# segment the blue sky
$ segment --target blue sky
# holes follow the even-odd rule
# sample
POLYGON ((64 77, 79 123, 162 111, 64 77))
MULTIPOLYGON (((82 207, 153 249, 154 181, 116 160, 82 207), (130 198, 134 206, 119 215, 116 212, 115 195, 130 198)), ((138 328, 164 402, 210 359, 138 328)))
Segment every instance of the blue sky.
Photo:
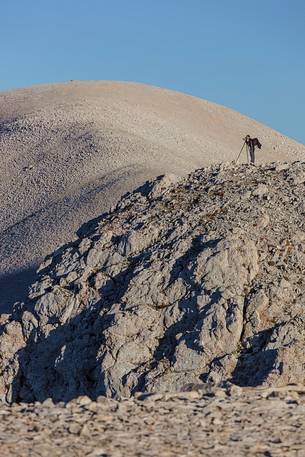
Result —
POLYGON ((128 80, 148 83, 188 93, 228 106, 271 126, 305 144, 305 0, 84 0, 0 0, 0 91, 37 84, 77 79, 97 79, 128 80))

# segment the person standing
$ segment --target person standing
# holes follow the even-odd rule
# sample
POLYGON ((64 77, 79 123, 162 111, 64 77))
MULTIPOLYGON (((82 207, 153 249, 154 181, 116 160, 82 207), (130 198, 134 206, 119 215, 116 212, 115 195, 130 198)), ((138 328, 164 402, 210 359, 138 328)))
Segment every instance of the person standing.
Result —
POLYGON ((245 142, 249 150, 250 156, 250 163, 254 165, 255 163, 255 147, 258 147, 260 150, 262 146, 258 139, 259 138, 251 138, 250 135, 247 135, 244 139, 245 142))

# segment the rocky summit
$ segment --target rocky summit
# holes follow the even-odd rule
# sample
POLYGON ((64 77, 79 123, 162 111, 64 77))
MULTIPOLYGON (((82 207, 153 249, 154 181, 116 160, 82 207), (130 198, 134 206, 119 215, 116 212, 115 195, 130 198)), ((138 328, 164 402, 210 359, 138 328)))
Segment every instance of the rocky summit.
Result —
POLYGON ((61 247, 45 259, 24 303, 16 303, 12 315, 2 316, 0 343, 0 390, 4 401, 30 403, 51 398, 54 402, 69 401, 82 395, 95 399, 102 395, 114 398, 129 397, 139 392, 169 392, 190 390, 199 385, 277 386, 294 383, 303 384, 305 373, 304 341, 305 337, 305 288, 304 279, 305 257, 305 162, 273 163, 254 167, 246 165, 224 164, 198 170, 184 178, 166 175, 149 182, 123 198, 110 212, 82 226, 73 241, 61 247))

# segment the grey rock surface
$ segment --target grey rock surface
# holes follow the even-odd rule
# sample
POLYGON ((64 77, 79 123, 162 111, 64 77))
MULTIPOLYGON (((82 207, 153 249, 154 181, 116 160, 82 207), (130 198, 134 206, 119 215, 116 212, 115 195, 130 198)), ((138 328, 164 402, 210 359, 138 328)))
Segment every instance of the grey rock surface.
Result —
POLYGON ((96 399, 100 395, 117 398, 131 396, 139 392, 181 391, 190 384, 222 385, 228 381, 240 386, 276 386, 304 381, 305 298, 304 271, 305 263, 304 196, 305 162, 296 162, 285 166, 275 163, 253 167, 230 164, 217 165, 195 171, 186 178, 161 177, 126 195, 111 212, 82 226, 77 239, 58 249, 40 266, 38 281, 32 285, 27 301, 15 304, 13 313, 3 321, 0 339, 0 387, 2 398, 7 401, 34 402, 51 398, 55 401, 68 401, 82 394, 96 399))

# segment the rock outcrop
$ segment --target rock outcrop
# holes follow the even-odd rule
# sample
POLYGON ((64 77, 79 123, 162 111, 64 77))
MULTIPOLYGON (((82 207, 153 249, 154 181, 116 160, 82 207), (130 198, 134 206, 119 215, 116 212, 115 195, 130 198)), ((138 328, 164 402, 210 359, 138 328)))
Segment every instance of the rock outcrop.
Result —
POLYGON ((214 166, 196 171, 186 178, 163 176, 126 195, 111 212, 82 226, 76 240, 60 248, 45 260, 38 272, 38 281, 32 285, 27 301, 15 305, 13 314, 2 323, 0 389, 4 400, 25 402, 42 401, 49 397, 56 401, 68 401, 80 395, 118 397, 128 397, 140 391, 176 391, 199 383, 222 384, 228 381, 241 386, 279 385, 304 382, 305 296, 304 272, 305 264, 305 229, 304 225, 305 163, 296 162, 291 164, 273 163, 256 167, 228 164, 214 166))

